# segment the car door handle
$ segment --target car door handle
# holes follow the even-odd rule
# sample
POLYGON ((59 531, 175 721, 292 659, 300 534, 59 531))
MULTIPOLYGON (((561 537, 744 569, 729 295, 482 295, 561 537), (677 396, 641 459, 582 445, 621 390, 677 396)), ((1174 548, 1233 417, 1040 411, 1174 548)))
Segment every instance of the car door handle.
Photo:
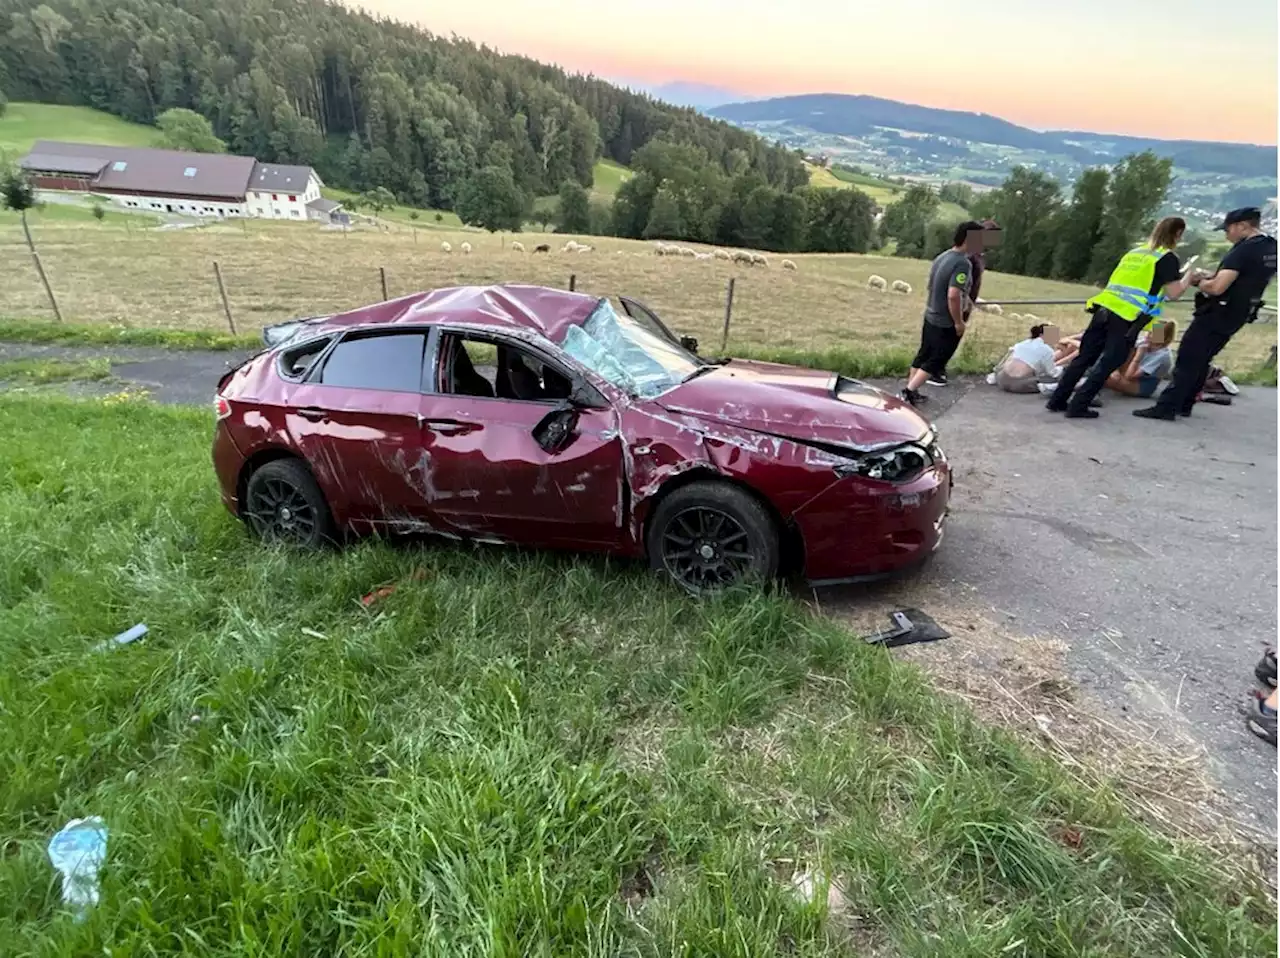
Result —
POLYGON ((297 410, 298 415, 310 421, 317 422, 322 421, 328 418, 327 411, 315 407, 302 407, 297 410))
POLYGON ((431 431, 446 435, 458 434, 468 432, 480 428, 474 424, 454 419, 425 419, 422 424, 431 431))

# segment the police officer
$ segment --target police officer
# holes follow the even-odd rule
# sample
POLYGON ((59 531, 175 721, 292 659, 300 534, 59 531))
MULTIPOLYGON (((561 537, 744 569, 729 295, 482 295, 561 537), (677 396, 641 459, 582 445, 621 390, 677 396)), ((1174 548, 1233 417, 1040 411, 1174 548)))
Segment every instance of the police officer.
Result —
POLYGON ((1277 271, 1277 240, 1260 230, 1261 214, 1259 209, 1250 207, 1230 211, 1218 229, 1225 231, 1233 245, 1213 277, 1197 274, 1189 279, 1198 286, 1192 321, 1180 344, 1172 379, 1152 407, 1134 411, 1133 415, 1143 418, 1173 420, 1179 415, 1190 416, 1197 397, 1204 386, 1211 362, 1239 329, 1256 318, 1266 287, 1277 271))
POLYGON ((1173 250, 1185 232, 1186 224, 1181 217, 1165 217, 1156 224, 1147 244, 1137 247, 1124 255, 1102 291, 1089 300, 1087 308, 1094 316, 1081 338, 1079 353, 1064 370, 1057 387, 1045 406, 1052 412, 1065 412, 1068 418, 1097 418, 1099 414, 1089 407, 1109 376, 1125 362, 1141 330, 1160 315, 1165 301, 1179 297, 1190 283, 1190 276, 1183 278, 1179 261, 1173 250))

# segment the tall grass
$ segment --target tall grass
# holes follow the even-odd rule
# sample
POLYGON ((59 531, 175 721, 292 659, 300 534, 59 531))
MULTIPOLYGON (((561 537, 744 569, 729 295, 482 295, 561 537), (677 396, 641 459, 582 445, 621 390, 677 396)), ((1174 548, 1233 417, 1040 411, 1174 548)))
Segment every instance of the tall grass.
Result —
POLYGON ((780 594, 743 593, 694 602, 632 565, 471 547, 366 543, 342 552, 301 555, 253 544, 219 506, 208 462, 209 416, 132 402, 110 404, 0 396, 0 837, 0 951, 7 954, 414 955, 1152 955, 1240 956, 1275 953, 1275 915, 1260 889, 1228 885, 1202 850, 1174 845, 1127 817, 1109 794, 1082 788, 1057 767, 933 695, 919 674, 780 594), (69 817, 102 814, 111 829, 102 900, 82 925, 65 916, 43 846, 69 817), (790 893, 788 879, 808 868, 840 884, 848 907, 831 913, 790 893), (152 629, 143 641, 103 653, 93 646, 139 620, 152 629), (384 582, 399 588, 366 608, 358 598, 384 582), (1084 836, 1078 847, 1058 839, 1066 826, 1084 836))

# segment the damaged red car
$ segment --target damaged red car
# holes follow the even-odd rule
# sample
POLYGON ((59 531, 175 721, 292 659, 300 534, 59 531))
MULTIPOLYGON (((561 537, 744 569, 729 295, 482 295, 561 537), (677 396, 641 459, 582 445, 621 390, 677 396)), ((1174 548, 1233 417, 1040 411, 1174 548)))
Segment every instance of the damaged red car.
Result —
POLYGON ((860 382, 830 373, 752 361, 703 359, 643 304, 539 287, 511 286, 442 288, 338 314, 266 328, 267 349, 224 376, 218 385, 213 458, 225 505, 261 537, 312 546, 350 534, 430 533, 450 537, 643 557, 692 592, 712 591, 743 579, 798 573, 813 584, 867 579, 913 564, 934 552, 942 539, 952 479, 933 428, 908 405, 860 382))

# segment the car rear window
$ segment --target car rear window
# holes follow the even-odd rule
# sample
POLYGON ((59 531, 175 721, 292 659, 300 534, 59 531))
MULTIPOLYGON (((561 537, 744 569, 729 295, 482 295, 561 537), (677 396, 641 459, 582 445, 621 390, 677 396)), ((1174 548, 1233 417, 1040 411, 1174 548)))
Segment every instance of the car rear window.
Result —
POLYGON ((425 334, 408 332, 359 337, 343 340, 331 352, 320 374, 319 381, 323 384, 343 387, 415 392, 421 389, 425 334))
POLYGON ((322 337, 284 350, 279 356, 279 370, 281 375, 288 379, 298 380, 304 378, 312 365, 328 345, 331 337, 322 337))

